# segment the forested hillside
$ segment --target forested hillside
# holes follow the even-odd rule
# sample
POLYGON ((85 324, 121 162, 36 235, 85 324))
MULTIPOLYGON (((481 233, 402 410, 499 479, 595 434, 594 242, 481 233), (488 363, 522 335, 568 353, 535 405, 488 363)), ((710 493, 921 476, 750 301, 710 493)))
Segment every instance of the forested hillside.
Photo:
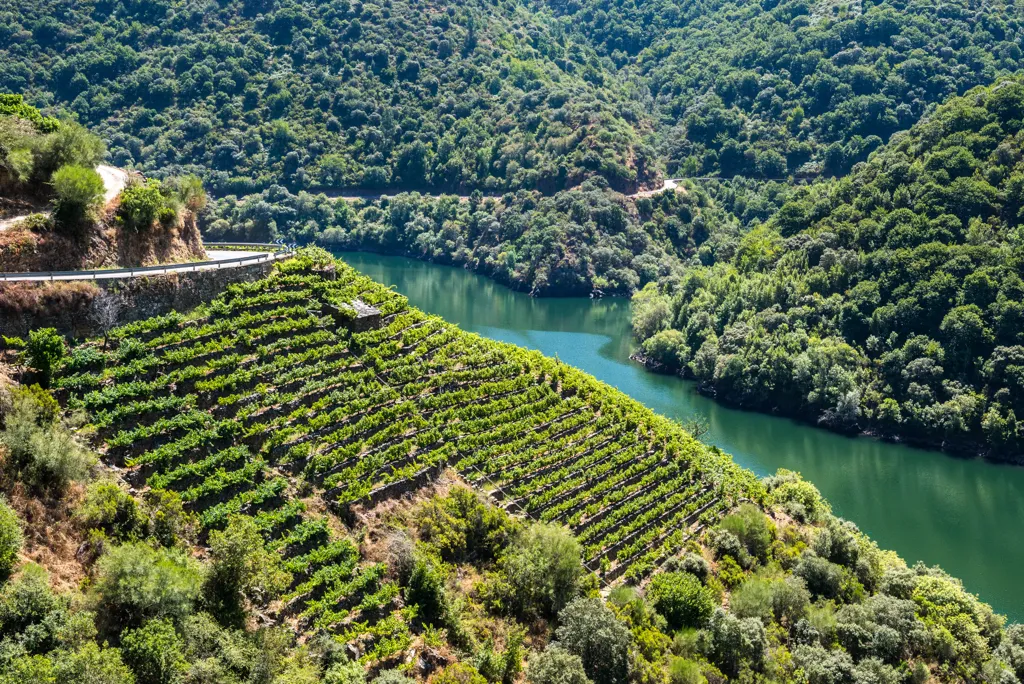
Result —
POLYGON ((634 299, 634 328, 651 360, 683 370, 724 401, 799 416, 842 430, 865 430, 951 448, 982 449, 994 458, 1021 461, 1024 444, 1024 237, 1021 226, 1024 203, 1024 83, 1017 77, 975 90, 944 105, 845 180, 799 192, 771 221, 742 236, 735 253, 639 292, 634 299))
POLYGON ((600 0, 550 0, 536 4, 553 9, 579 41, 587 39, 624 74, 633 75, 647 86, 662 131, 660 152, 670 175, 784 177, 792 174, 841 176, 899 130, 907 129, 935 104, 1024 67, 1020 41, 1024 27, 1015 3, 960 0, 937 3, 928 0, 886 1, 787 0, 764 2, 726 2, 718 0, 680 4, 668 1, 607 3, 600 0))
POLYGON ((84 4, 70 0, 47 0, 9 7, 0 16, 0 90, 29 93, 34 104, 52 104, 88 122, 109 141, 111 162, 165 175, 198 173, 213 193, 249 194, 278 184, 294 190, 335 186, 448 190, 541 188, 547 193, 577 184, 587 176, 600 175, 621 191, 652 181, 657 167, 652 150, 641 140, 649 128, 643 112, 627 97, 627 89, 586 44, 572 40, 516 2, 447 4, 415 1, 350 2, 235 0, 213 4, 170 0, 84 4))
POLYGON ((589 376, 541 354, 479 338, 408 307, 406 299, 318 251, 305 251, 260 281, 232 286, 206 306, 134 323, 69 347, 53 330, 38 330, 3 355, 23 379, 50 383, 52 390, 0 380, 0 684, 186 684, 211 682, 261 684, 696 684, 779 681, 813 684, 890 684, 973 681, 1012 684, 1024 675, 1024 629, 1010 625, 940 569, 908 565, 835 516, 814 487, 787 470, 760 482, 725 454, 589 376), (355 301, 377 307, 380 317, 356 318, 355 301))

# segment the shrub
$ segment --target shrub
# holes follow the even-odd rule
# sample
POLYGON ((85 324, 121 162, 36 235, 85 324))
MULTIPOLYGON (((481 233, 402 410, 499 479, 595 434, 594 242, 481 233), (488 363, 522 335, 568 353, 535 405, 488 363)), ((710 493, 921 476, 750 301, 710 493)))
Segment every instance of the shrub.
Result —
POLYGON ((66 612, 67 602, 55 594, 50 587, 48 574, 44 568, 33 563, 29 563, 24 566, 16 577, 4 585, 0 593, 0 642, 4 638, 32 631, 31 639, 44 651, 53 645, 48 643, 54 629, 60 621, 57 617, 66 612))
POLYGON ((96 458, 81 446, 63 423, 50 417, 51 409, 48 404, 41 403, 33 392, 14 392, 12 396, 12 409, 5 417, 4 431, 0 434, 0 442, 7 446, 9 454, 9 465, 24 482, 39 488, 63 489, 72 481, 86 478, 96 458))
POLYGON ((47 387, 51 379, 53 372, 58 366, 66 354, 64 339, 52 328, 43 328, 30 331, 25 353, 25 357, 28 365, 41 373, 47 387))
POLYGON ((144 495, 144 500, 149 520, 149 531, 162 546, 170 548, 180 543, 188 544, 195 541, 196 531, 199 525, 198 518, 195 514, 185 509, 180 495, 176 492, 159 489, 147 491, 144 495))
POLYGON ((628 655, 631 642, 631 632, 599 598, 577 598, 570 602, 559 614, 559 626, 556 631, 556 639, 562 647, 580 658, 587 676, 596 684, 618 684, 626 681, 628 674, 628 655))
POLYGON ((812 595, 829 599, 838 597, 842 587, 843 575, 840 567, 824 559, 811 554, 806 554, 795 568, 794 573, 803 579, 812 595))
POLYGON ((291 582, 291 575, 283 570, 281 556, 267 549, 264 541, 253 518, 243 515, 231 516, 225 530, 211 532, 209 539, 211 567, 207 585, 209 598, 235 620, 240 618, 243 604, 247 600, 262 605, 287 588, 291 582))
POLYGON ((854 664, 850 655, 842 650, 827 650, 818 646, 799 646, 794 650, 793 659, 796 664, 803 669, 807 678, 808 684, 851 684, 855 681, 854 676, 854 664))
MULTIPOLYGON (((323 680, 324 684, 363 684, 366 679, 365 669, 358 661, 351 662, 341 662, 333 664, 325 671, 323 680)), ((375 681, 376 682, 390 673, 394 673, 393 681, 388 682, 386 677, 382 684, 414 684, 414 682, 396 671, 388 671, 379 676, 375 681)))
POLYGON ((147 521, 135 498, 126 490, 113 481, 107 480, 93 483, 87 488, 85 499, 76 514, 80 522, 88 528, 100 529, 109 537, 117 541, 129 541, 146 533, 147 521))
POLYGON ((414 681, 397 670, 388 670, 379 674, 372 682, 372 684, 413 684, 414 681))
POLYGON ((702 653, 729 677, 736 677, 741 669, 741 664, 746 663, 752 670, 761 670, 768 641, 764 627, 759 620, 752 618, 740 619, 719 608, 713 612, 706 629, 701 632, 698 644, 702 653))
POLYGON ((768 550, 774 537, 774 528, 759 507, 750 504, 742 504, 737 511, 725 517, 720 524, 722 528, 730 532, 738 538, 750 555, 762 561, 766 560, 768 550))
POLYGON ((525 618, 533 616, 554 617, 581 590, 581 582, 586 574, 581 562, 581 548, 578 542, 568 530, 557 525, 535 524, 526 531, 522 538, 500 561, 500 572, 507 585, 506 605, 516 614, 525 618))
POLYGON ((177 681, 188 667, 182 651, 182 642, 171 622, 167 619, 151 620, 140 628, 126 631, 122 636, 121 645, 124 660, 141 682, 156 684, 167 684, 177 681))
POLYGON ((487 680, 474 668, 468 664, 459 662, 446 667, 437 674, 432 680, 432 684, 487 684, 487 680))
POLYGON ((647 595, 654 607, 666 620, 670 628, 674 630, 687 626, 699 627, 709 618, 714 608, 714 598, 710 590, 703 586, 697 578, 689 573, 671 572, 656 574, 647 590, 647 595))
POLYGON ((566 650, 556 643, 552 643, 545 650, 530 657, 526 673, 526 680, 532 684, 591 684, 584 669, 582 661, 579 656, 566 650))
POLYGON ((695 662, 685 658, 675 657, 670 657, 668 665, 669 684, 706 684, 707 680, 702 673, 699 665, 695 662))
POLYGON ((169 199, 164 193, 159 182, 154 180, 142 182, 132 182, 121 193, 118 214, 124 226, 137 232, 148 229, 159 219, 165 223, 169 223, 174 217, 174 209, 171 205, 169 199))
POLYGON ((201 582, 199 563, 182 552, 153 548, 141 543, 129 543, 111 549, 100 558, 97 565, 97 575, 93 589, 93 600, 111 626, 125 628, 141 624, 146 619, 166 617, 182 620, 189 613, 200 592, 201 582))
POLYGON ((23 544, 23 537, 21 523, 16 513, 8 504, 5 498, 0 495, 0 581, 7 578, 17 562, 18 556, 23 544))
POLYGON ((62 123, 52 134, 47 136, 37 153, 35 172, 39 181, 47 182, 56 170, 69 165, 93 169, 101 162, 105 153, 105 146, 101 139, 79 124, 70 121, 62 123))
POLYGON ((94 643, 88 643, 72 653, 60 653, 55 660, 54 679, 55 684, 77 684, 81 683, 96 684, 133 684, 135 679, 132 673, 123 662, 118 649, 101 647, 94 643))
POLYGON ((92 168, 68 165, 60 168, 53 174, 51 182, 54 192, 55 214, 58 224, 70 227, 75 227, 87 219, 91 211, 102 199, 104 192, 104 184, 100 175, 92 168))

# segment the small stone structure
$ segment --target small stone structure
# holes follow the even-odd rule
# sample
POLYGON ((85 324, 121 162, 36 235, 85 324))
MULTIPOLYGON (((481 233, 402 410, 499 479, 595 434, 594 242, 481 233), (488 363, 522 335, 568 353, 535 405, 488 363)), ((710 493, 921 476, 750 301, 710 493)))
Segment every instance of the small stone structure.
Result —
POLYGON ((342 302, 338 304, 325 303, 324 307, 338 326, 347 328, 353 332, 361 332, 381 327, 383 320, 380 310, 363 302, 358 299, 349 302, 342 302))

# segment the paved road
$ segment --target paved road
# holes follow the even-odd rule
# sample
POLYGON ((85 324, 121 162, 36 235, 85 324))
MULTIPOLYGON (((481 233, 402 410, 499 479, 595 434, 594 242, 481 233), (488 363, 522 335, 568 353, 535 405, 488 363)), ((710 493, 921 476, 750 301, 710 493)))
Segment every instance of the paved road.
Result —
MULTIPOLYGON (((340 199, 348 201, 370 201, 394 197, 404 191, 368 192, 353 190, 321 190, 313 194, 321 194, 333 199, 340 199)), ((664 179, 661 188, 649 190, 644 190, 625 196, 633 198, 649 197, 661 192, 671 190, 686 192, 685 188, 680 185, 684 178, 664 179)), ((459 195, 459 200, 467 203, 470 199, 470 195, 459 195)), ((497 199, 503 195, 497 194, 485 194, 483 197, 497 199)), ((436 198, 441 196, 427 193, 419 193, 424 196, 436 198)))
POLYGON ((130 269, 85 270, 59 273, 0 273, 0 282, 34 282, 125 279, 141 276, 164 275, 177 272, 190 272, 212 270, 281 259, 290 256, 292 252, 273 252, 222 250, 207 250, 209 261, 130 269))
MULTIPOLYGON (((99 165, 96 170, 104 182, 104 207, 108 206, 117 196, 126 185, 130 174, 124 170, 107 165, 99 165)), ((0 233, 31 215, 30 213, 2 219, 0 219, 0 233)), ((49 215, 49 211, 41 211, 33 213, 40 213, 44 215, 49 215)))

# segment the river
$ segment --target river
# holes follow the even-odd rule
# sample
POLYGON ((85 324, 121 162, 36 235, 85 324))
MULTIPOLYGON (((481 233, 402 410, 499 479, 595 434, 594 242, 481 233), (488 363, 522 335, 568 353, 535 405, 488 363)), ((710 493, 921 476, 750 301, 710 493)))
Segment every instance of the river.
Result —
POLYGON ((461 269, 402 258, 364 253, 337 253, 356 269, 406 295, 412 305, 484 336, 538 350, 584 370, 666 416, 682 420, 699 412, 711 423, 706 440, 731 453, 737 462, 763 476, 783 467, 801 472, 826 495, 836 513, 854 522, 883 548, 894 550, 910 563, 937 564, 964 581, 966 588, 1014 621, 1024 621, 1024 541, 1020 540, 1024 521, 1024 467, 969 460, 861 437, 845 437, 786 419, 728 408, 698 394, 692 382, 647 372, 628 359, 632 346, 629 301, 624 299, 534 298, 510 290, 486 278, 461 269))

